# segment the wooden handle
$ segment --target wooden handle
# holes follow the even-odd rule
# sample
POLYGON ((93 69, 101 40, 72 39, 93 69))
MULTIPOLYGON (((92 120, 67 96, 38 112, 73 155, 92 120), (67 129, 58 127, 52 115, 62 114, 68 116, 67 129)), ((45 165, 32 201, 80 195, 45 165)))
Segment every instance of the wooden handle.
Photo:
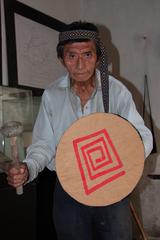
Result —
MULTIPOLYGON (((19 157, 17 143, 17 137, 15 136, 13 138, 12 136, 10 140, 11 148, 13 162, 16 163, 14 164, 18 166, 20 162, 19 157)), ((18 196, 19 195, 23 194, 23 186, 20 186, 16 188, 16 192, 18 196)))
POLYGON ((20 186, 16 188, 16 194, 18 195, 22 195, 23 193, 23 186, 20 186))

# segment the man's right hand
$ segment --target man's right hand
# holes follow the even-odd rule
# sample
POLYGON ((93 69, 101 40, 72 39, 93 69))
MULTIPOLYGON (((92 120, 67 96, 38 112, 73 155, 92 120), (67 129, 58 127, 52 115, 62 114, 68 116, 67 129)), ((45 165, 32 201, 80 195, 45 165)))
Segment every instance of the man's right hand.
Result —
POLYGON ((16 188, 20 186, 21 186, 26 183, 29 177, 29 173, 28 168, 26 163, 19 163, 18 166, 13 164, 8 164, 7 169, 6 167, 5 173, 7 174, 7 178, 8 184, 16 188))

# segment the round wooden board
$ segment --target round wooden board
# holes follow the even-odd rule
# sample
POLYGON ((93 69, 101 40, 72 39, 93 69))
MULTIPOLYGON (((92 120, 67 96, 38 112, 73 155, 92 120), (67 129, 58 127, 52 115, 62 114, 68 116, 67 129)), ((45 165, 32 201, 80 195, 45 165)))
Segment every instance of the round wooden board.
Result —
POLYGON ((131 193, 140 179, 144 166, 144 147, 140 137, 136 129, 126 120, 114 114, 106 113, 95 113, 81 118, 72 124, 66 131, 62 137, 58 145, 56 155, 56 169, 58 178, 64 190, 73 198, 79 202, 91 206, 104 206, 112 204, 119 201, 131 193))

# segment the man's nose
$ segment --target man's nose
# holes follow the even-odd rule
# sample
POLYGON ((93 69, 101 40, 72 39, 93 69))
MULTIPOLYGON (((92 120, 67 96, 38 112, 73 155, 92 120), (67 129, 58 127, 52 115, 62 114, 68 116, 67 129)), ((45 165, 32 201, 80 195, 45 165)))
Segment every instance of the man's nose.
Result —
POLYGON ((77 67, 78 69, 82 69, 83 68, 85 64, 83 59, 80 55, 77 60, 77 67))

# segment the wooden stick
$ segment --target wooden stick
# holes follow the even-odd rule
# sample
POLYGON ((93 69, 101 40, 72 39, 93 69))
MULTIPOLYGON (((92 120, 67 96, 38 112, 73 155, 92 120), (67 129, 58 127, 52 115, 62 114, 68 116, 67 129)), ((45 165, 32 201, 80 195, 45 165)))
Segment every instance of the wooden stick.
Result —
MULTIPOLYGON (((19 166, 19 162, 20 164, 19 157, 17 143, 17 137, 15 136, 13 137, 11 137, 10 140, 11 150, 13 162, 18 169, 19 166)), ((23 186, 20 186, 16 188, 16 193, 19 195, 23 194, 23 186)))
POLYGON ((130 201, 130 205, 131 211, 135 220, 140 231, 143 238, 143 240, 148 240, 148 238, 145 233, 142 225, 139 218, 133 205, 131 199, 130 201))

